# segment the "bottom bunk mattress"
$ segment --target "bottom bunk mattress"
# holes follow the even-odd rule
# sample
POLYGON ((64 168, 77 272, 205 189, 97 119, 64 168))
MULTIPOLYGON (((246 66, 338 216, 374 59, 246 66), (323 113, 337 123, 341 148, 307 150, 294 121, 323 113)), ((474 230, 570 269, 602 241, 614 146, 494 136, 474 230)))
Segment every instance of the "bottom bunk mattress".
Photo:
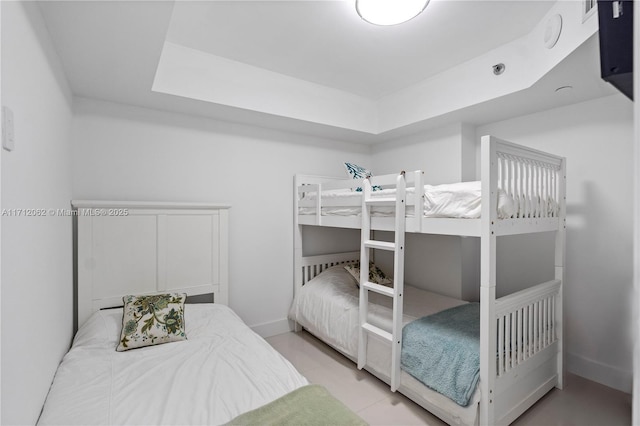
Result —
POLYGON ((214 425, 226 423, 243 413, 256 409, 308 384, 307 380, 283 357, 264 340, 247 327, 237 315, 226 306, 217 304, 187 304, 185 308, 185 323, 187 340, 117 352, 122 325, 122 308, 97 311, 78 331, 72 347, 63 360, 57 371, 38 424, 119 425, 201 424, 214 425))
MULTIPOLYGON (((326 270, 305 284, 297 294, 290 310, 289 317, 319 338, 352 359, 357 358, 359 321, 359 290, 353 277, 343 266, 335 266, 326 270)), ((449 398, 429 388, 406 372, 402 370, 400 391, 450 424, 475 424, 477 420, 478 404, 480 397, 479 388, 473 393, 467 406, 461 406, 449 398)), ((403 326, 420 318, 466 304, 467 302, 405 285, 403 326)), ((368 339, 367 354, 367 370, 384 380, 388 380, 390 375, 391 355, 389 343, 371 334, 368 339)), ((369 292, 369 323, 390 331, 392 327, 392 298, 369 292)))

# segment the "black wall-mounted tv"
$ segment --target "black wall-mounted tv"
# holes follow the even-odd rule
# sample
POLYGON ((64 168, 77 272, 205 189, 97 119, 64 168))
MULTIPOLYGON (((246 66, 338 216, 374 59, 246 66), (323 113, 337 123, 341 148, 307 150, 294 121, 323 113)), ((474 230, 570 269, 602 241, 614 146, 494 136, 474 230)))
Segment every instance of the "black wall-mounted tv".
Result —
POLYGON ((604 0, 597 0, 598 10, 599 30, 601 77, 606 81, 610 83, 629 98, 633 100, 633 0, 620 1, 604 0))

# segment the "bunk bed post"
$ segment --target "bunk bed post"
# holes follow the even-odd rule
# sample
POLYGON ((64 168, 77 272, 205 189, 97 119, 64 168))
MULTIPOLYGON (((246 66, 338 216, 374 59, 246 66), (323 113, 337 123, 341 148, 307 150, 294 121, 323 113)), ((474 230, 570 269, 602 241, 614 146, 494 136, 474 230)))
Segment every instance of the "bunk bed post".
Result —
POLYGON ((562 390, 564 382, 564 373, 563 356, 564 352, 563 343, 563 330, 564 326, 563 315, 563 290, 565 282, 565 267, 564 269, 566 250, 566 158, 563 158, 558 173, 558 201, 559 207, 558 228, 555 239, 555 278, 561 282, 556 305, 556 333, 558 341, 557 368, 557 388, 562 390))
MULTIPOLYGON (((392 360, 391 371, 391 391, 394 392, 399 388, 401 380, 401 351, 402 345, 403 311, 404 275, 405 218, 406 206, 406 186, 405 173, 404 171, 397 177, 396 184, 395 236, 394 241, 395 246, 394 255, 394 279, 392 335, 393 339, 391 343, 392 360)), ((417 198, 420 189, 416 188, 414 194, 417 198)))
POLYGON ((362 181, 362 205, 361 218, 362 222, 361 231, 360 268, 359 314, 358 354, 357 361, 357 368, 361 370, 366 364, 368 335, 364 327, 367 322, 368 302, 368 292, 365 288, 364 283, 368 282, 369 278, 368 272, 370 255, 369 250, 366 246, 366 242, 371 238, 371 224, 370 211, 366 201, 370 196, 372 188, 368 177, 362 181))
POLYGON ((493 401, 495 394, 496 361, 495 361, 497 341, 495 319, 496 281, 496 236, 494 232, 494 225, 497 219, 497 199, 498 165, 496 150, 496 141, 489 136, 483 136, 481 140, 481 164, 491 166, 482 168, 482 209, 481 214, 484 219, 490 216, 491 220, 483 220, 481 227, 481 269, 480 310, 480 386, 481 392, 479 420, 480 425, 495 425, 495 413, 493 401))
MULTIPOLYGON (((299 199, 298 188, 301 183, 301 179, 298 175, 294 175, 294 209, 293 213, 294 219, 294 260, 294 298, 302 286, 303 279, 302 268, 302 244, 301 227, 298 220, 299 208, 298 203, 299 199)), ((295 332, 300 332, 303 328, 295 321, 293 326, 295 332)))
POLYGON ((414 222, 414 232, 421 233, 422 231, 422 214, 419 212, 422 212, 424 208, 424 173, 421 169, 414 172, 414 214, 413 218, 414 222))

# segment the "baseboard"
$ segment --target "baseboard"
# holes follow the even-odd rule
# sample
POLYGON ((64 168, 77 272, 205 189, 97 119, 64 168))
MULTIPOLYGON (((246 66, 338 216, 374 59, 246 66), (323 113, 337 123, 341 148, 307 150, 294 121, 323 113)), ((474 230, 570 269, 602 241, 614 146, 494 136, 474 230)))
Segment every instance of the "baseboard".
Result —
POLYGON ((284 318, 284 319, 274 321, 250 326, 251 329, 259 335, 264 338, 288 332, 292 330, 288 319, 284 318))
POLYGON ((580 376, 590 380, 621 391, 627 393, 632 393, 633 373, 629 371, 595 361, 576 354, 567 353, 565 366, 569 372, 580 376))

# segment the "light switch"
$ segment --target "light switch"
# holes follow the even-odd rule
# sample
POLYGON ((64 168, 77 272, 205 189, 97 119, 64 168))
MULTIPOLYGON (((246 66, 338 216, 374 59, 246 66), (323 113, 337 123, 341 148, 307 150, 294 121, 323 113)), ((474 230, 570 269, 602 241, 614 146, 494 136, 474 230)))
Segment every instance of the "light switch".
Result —
POLYGON ((14 150, 15 146, 14 120, 13 116, 13 112, 8 107, 4 106, 2 108, 2 144, 4 149, 8 151, 14 150))

